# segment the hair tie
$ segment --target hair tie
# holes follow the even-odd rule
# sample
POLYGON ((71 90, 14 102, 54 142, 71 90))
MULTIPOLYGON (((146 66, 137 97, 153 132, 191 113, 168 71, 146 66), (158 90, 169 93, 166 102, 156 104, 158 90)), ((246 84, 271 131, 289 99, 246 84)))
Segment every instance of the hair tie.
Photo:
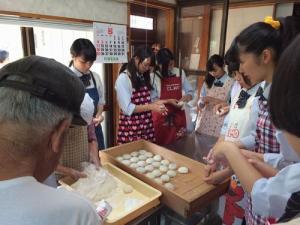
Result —
POLYGON ((272 20, 274 19, 270 16, 267 16, 266 18, 265 16, 264 23, 266 23, 270 25, 275 29, 278 30, 280 27, 280 22, 277 20, 272 20))

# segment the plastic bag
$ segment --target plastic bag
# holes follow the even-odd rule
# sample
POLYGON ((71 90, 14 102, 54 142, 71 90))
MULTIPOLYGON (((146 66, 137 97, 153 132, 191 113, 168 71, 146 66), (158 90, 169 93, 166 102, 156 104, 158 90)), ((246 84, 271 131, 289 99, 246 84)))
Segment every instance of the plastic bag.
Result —
POLYGON ((92 202, 96 202, 108 197, 110 197, 115 191, 118 185, 117 182, 113 176, 107 171, 101 168, 97 169, 96 168, 93 164, 87 163, 83 163, 83 172, 88 175, 87 176, 86 178, 81 178, 71 186, 77 192, 91 200, 92 202))

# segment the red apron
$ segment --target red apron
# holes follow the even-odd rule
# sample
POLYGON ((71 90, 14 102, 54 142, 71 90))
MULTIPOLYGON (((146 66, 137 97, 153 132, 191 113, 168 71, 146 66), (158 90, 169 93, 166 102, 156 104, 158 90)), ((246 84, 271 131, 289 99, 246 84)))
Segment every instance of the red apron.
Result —
MULTIPOLYGON (((154 132, 152 116, 151 111, 147 111, 138 113, 134 113, 130 116, 126 115, 121 111, 120 114, 118 131, 117 138, 117 143, 120 144, 128 143, 134 141, 142 139, 147 140, 153 142, 155 141, 154 136, 154 132)), ((138 90, 133 89, 132 97, 130 101, 136 105, 142 105, 151 103, 150 95, 150 91, 147 86, 143 86, 138 90)))
MULTIPOLYGON (((162 145, 169 144, 173 142, 177 139, 181 137, 186 128, 186 122, 185 111, 175 107, 169 104, 166 105, 168 112, 167 116, 160 113, 152 112, 154 127, 156 143, 162 145)), ((161 93, 160 100, 167 99, 173 99, 180 100, 182 97, 182 84, 181 77, 175 77, 161 78, 161 93)))

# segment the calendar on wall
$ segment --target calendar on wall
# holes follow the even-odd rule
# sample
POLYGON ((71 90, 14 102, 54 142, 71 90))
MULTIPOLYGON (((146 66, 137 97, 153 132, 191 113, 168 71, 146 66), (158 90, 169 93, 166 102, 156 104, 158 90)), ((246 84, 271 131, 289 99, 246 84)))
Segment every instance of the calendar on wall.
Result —
POLYGON ((96 48, 97 57, 96 61, 102 63, 123 63, 127 62, 127 45, 126 38, 127 40, 126 29, 126 25, 118 25, 102 23, 93 23, 94 40, 94 44, 96 48))

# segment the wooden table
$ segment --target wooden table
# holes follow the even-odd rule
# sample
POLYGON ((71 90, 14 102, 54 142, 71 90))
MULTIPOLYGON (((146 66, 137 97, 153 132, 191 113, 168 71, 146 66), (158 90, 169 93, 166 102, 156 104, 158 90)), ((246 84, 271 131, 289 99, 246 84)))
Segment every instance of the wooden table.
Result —
POLYGON ((203 162, 203 157, 207 155, 210 149, 213 147, 217 140, 217 138, 215 137, 210 136, 202 134, 201 135, 195 132, 194 132, 185 136, 174 143, 167 145, 163 146, 178 153, 183 155, 200 162, 203 162))

